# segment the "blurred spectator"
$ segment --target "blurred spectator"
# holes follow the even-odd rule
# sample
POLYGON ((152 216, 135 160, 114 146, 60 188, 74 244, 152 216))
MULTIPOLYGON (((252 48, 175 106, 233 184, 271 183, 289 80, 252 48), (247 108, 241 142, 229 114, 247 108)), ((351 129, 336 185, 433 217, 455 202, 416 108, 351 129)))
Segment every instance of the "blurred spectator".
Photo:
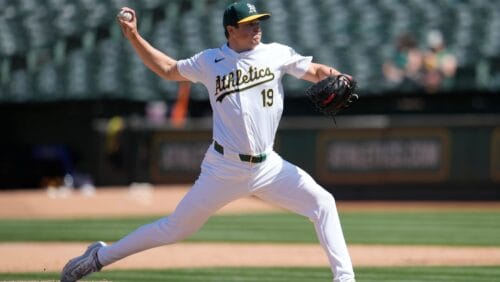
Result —
POLYGON ((164 124, 168 107, 166 103, 163 101, 151 101, 146 104, 146 115, 147 121, 153 124, 160 125, 164 124))
POLYGON ((32 149, 32 157, 36 164, 38 177, 39 177, 41 186, 45 188, 68 188, 66 189, 80 188, 82 192, 86 193, 94 191, 94 186, 92 177, 88 174, 78 171, 75 167, 76 163, 75 156, 65 145, 55 144, 48 144, 46 145, 34 145, 32 149))
POLYGON ((191 85, 189 81, 182 81, 178 83, 178 95, 177 100, 172 109, 170 120, 173 127, 179 128, 184 126, 186 121, 188 110, 189 100, 191 85))
POLYGON ((416 42, 415 38, 410 34, 405 33, 398 37, 396 43, 396 51, 393 57, 386 61, 383 65, 383 72, 386 79, 390 84, 392 88, 396 88, 404 90, 415 90, 421 88, 421 75, 423 55, 416 42))
POLYGON ((74 162, 73 157, 70 151, 66 146, 57 144, 49 144, 47 145, 35 145, 32 149, 32 157, 36 164, 37 176, 40 180, 41 186, 45 188, 50 187, 58 187, 62 186, 73 187, 73 180, 71 176, 74 169, 74 162))
POLYGON ((123 118, 119 116, 114 116, 108 121, 106 129, 106 154, 108 158, 113 165, 116 169, 124 167, 124 150, 122 144, 123 134, 125 127, 125 122, 123 118))
POLYGON ((436 30, 431 30, 427 36, 427 41, 428 49, 424 54, 424 71, 423 82, 425 89, 428 93, 434 93, 441 89, 448 89, 453 86, 457 67, 457 60, 454 54, 447 48, 442 35, 440 31, 436 30))

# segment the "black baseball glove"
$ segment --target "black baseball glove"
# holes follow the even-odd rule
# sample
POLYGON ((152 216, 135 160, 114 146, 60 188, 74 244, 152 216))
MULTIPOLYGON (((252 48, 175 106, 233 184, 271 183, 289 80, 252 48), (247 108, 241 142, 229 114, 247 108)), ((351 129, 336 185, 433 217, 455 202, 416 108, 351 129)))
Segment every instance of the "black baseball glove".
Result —
POLYGON ((306 94, 317 110, 321 113, 332 116, 335 122, 335 115, 352 105, 356 101, 359 99, 358 95, 354 93, 356 86, 356 81, 349 76, 344 74, 330 76, 312 85, 306 90, 306 94))

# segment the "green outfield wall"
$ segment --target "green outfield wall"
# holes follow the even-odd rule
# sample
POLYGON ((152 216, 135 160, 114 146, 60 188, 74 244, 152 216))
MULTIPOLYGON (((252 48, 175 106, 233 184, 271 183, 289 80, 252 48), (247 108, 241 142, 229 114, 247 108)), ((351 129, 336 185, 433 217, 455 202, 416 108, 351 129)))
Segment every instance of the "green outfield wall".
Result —
MULTIPOLYGON (((332 120, 324 117, 304 118, 285 118, 277 134, 275 148, 283 157, 307 171, 323 186, 343 198, 356 199, 362 198, 401 199, 500 199, 500 115, 454 115, 396 116, 361 116, 339 117, 335 126, 332 120)), ((122 132, 122 162, 128 165, 122 167, 123 183, 138 182, 147 182, 155 184, 192 183, 196 178, 205 152, 211 141, 210 120, 193 120, 183 129, 174 129, 167 126, 157 126, 137 121, 122 132)), ((113 165, 110 156, 101 150, 97 174, 98 182, 105 184, 116 180, 118 168, 113 165)), ((101 134, 101 149, 106 142, 106 136, 101 134)))

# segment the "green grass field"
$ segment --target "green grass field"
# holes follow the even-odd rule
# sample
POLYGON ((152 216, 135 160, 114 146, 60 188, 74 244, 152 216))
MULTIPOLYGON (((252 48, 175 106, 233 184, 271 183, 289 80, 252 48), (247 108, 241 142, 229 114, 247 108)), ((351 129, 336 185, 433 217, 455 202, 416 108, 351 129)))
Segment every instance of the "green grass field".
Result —
MULTIPOLYGON (((341 219, 347 243, 366 244, 446 245, 467 246, 500 246, 500 212, 376 212, 357 213, 341 213, 341 219)), ((317 243, 312 223, 305 218, 290 213, 279 213, 275 214, 229 215, 212 217, 202 229, 187 241, 222 242, 263 242, 286 243, 317 243)), ((97 240, 114 241, 143 224, 156 220, 156 217, 138 218, 76 219, 52 220, 0 220, 0 241, 92 241, 97 240)))
MULTIPOLYGON (((331 281, 331 274, 329 268, 210 268, 204 269, 160 270, 108 271, 97 273, 84 280, 91 281, 116 281, 131 282, 145 281, 202 282, 320 282, 331 281)), ((500 267, 393 267, 391 268, 356 268, 357 282, 465 282, 491 282, 500 281, 500 267)), ((59 279, 59 274, 55 273, 0 274, 0 280, 5 281, 19 280, 32 281, 53 281, 59 279)))
MULTIPOLYGON (((449 211, 427 212, 347 212, 340 214, 346 238, 350 244, 446 245, 451 246, 500 246, 500 211, 455 212, 449 211)), ((212 217, 202 230, 187 240, 194 242, 236 242, 317 243, 312 224, 306 218, 286 213, 273 213, 274 214, 226 215, 212 217)), ((143 224, 156 220, 159 217, 142 217, 138 218, 72 219, 56 220, 0 220, 0 242, 26 241, 92 241, 97 240, 114 241, 143 224)), ((331 281, 331 274, 329 268, 211 268, 205 269, 106 271, 92 276, 86 280, 127 281, 173 281, 177 282, 198 281, 208 282, 235 281, 277 281, 302 282, 331 281)), ((404 267, 356 268, 357 282, 433 281, 438 282, 482 282, 500 281, 500 267, 476 267, 459 266, 455 267, 404 267)), ((58 279, 58 273, 0 273, 0 281, 53 281, 58 279)))

